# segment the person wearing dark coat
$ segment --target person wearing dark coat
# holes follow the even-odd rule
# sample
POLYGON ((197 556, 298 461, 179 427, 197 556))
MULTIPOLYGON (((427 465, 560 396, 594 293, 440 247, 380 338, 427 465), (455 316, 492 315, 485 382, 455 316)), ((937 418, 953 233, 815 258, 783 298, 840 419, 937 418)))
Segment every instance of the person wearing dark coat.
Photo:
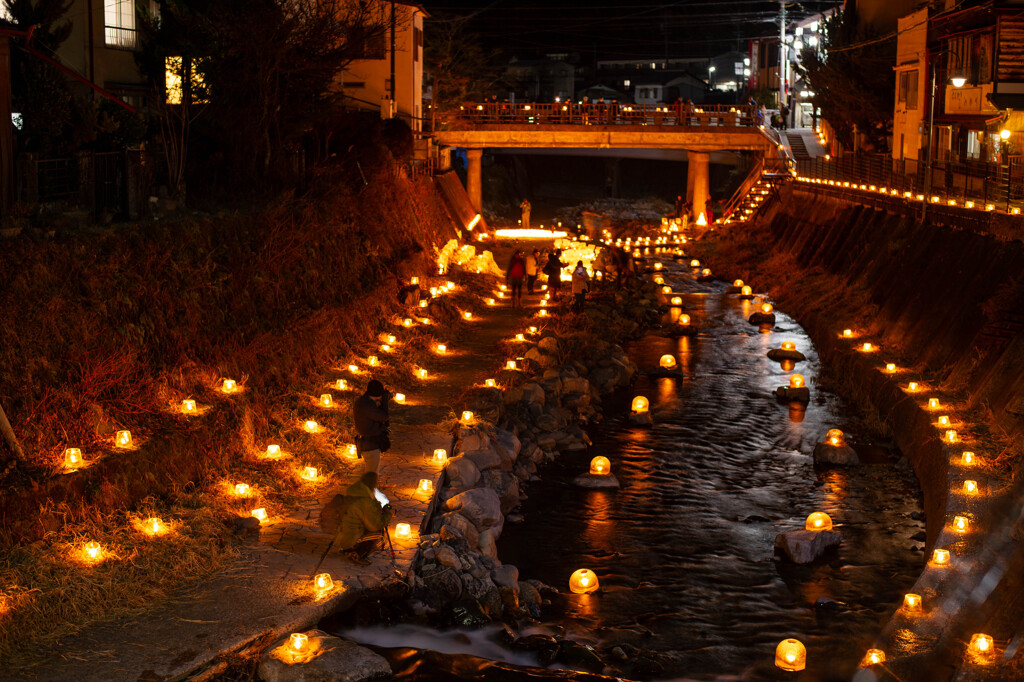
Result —
POLYGON ((550 292, 552 300, 557 300, 561 286, 561 271, 566 265, 560 261, 561 250, 557 249, 549 255, 547 260, 543 269, 544 274, 547 275, 547 284, 550 292))
POLYGON ((382 505, 376 496, 377 474, 372 472, 366 472, 360 479, 347 488, 345 512, 341 519, 335 542, 342 554, 354 562, 363 565, 370 563, 367 557, 370 552, 383 547, 385 529, 394 515, 390 504, 382 505))
POLYGON ((388 437, 389 425, 388 402, 391 396, 384 388, 383 384, 377 380, 371 380, 362 396, 356 400, 353 406, 353 422, 358 435, 356 442, 357 451, 364 461, 365 473, 378 473, 381 454, 391 446, 388 437))

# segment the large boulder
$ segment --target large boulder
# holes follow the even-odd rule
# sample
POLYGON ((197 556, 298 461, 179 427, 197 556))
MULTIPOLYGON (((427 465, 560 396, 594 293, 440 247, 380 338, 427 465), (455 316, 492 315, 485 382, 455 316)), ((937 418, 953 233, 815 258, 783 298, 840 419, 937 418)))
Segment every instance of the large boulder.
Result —
POLYGON ((497 492, 489 488, 475 488, 461 493, 447 500, 446 507, 452 511, 457 511, 471 522, 480 531, 500 524, 503 520, 500 498, 497 492))
POLYGON ((419 577, 423 584, 424 593, 417 596, 423 601, 435 607, 452 602, 460 598, 463 592, 463 583, 457 570, 445 567, 433 571, 429 574, 425 573, 419 577))
POLYGON ((509 453, 513 461, 517 458, 521 450, 522 445, 520 440, 513 432, 500 428, 496 430, 496 439, 509 453))
POLYGON ((545 393, 542 387, 535 382, 529 382, 524 384, 520 387, 523 393, 523 400, 529 403, 535 403, 541 405, 545 405, 545 393))
POLYGON ((587 472, 576 476, 573 480, 573 484, 578 487, 590 489, 618 489, 620 485, 616 477, 612 474, 604 474, 600 475, 587 472))
POLYGON ((539 341, 537 345, 541 352, 552 355, 558 354, 558 341, 556 337, 552 336, 546 336, 539 341))
POLYGON ((441 516, 442 524, 440 535, 441 539, 446 541, 451 537, 459 538, 465 540, 470 548, 477 546, 479 532, 473 522, 459 512, 451 512, 441 516))
POLYGON ((507 514, 519 504, 520 498, 520 493, 518 479, 514 473, 506 471, 492 469, 485 472, 482 476, 482 485, 493 490, 499 494, 500 506, 502 514, 507 514))
POLYGON ((460 490, 472 488, 480 480, 481 474, 480 470, 472 459, 460 455, 448 461, 447 468, 448 475, 452 488, 460 490))
POLYGON ((563 393, 582 393, 589 394, 590 386, 588 379, 577 377, 569 377, 563 376, 561 379, 563 393))
POLYGON ((393 671, 385 658, 351 641, 332 636, 320 630, 308 630, 307 635, 306 654, 294 654, 289 644, 289 636, 279 640, 260 657, 259 677, 266 682, 355 682, 390 677, 393 671))
POLYGON ((510 564, 506 564, 498 566, 491 570, 491 580, 499 587, 508 587, 513 589, 518 596, 519 592, 519 572, 517 568, 510 564))
POLYGON ((809 403, 810 399, 810 395, 809 388, 805 386, 799 387, 780 386, 776 389, 775 394, 780 401, 785 401, 809 403))
POLYGON ((494 534, 491 529, 487 529, 479 534, 478 547, 478 551, 485 556, 493 559, 497 559, 496 539, 494 534))
POLYGON ((498 468, 502 466, 502 459, 492 444, 488 445, 471 451, 465 451, 461 456, 471 461, 477 468, 480 472, 493 468, 498 468))
POLYGON ((776 552, 797 564, 805 564, 812 563, 822 557, 829 551, 841 545, 841 535, 837 532, 826 530, 815 531, 801 530, 795 530, 777 534, 774 544, 776 552))
POLYGON ((471 428, 463 427, 460 432, 461 442, 460 448, 465 452, 471 451, 487 447, 490 442, 488 435, 479 428, 471 428))
POLYGON ((813 458, 816 463, 821 463, 845 466, 855 466, 859 464, 860 460, 853 448, 848 445, 833 445, 828 442, 821 442, 816 444, 813 453, 813 458))

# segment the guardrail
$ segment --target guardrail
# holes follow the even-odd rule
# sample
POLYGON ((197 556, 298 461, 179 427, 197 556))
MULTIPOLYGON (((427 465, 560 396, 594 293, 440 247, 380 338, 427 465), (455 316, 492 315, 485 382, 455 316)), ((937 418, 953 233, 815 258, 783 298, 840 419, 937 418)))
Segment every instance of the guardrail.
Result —
POLYGON ((756 127, 763 126, 758 109, 749 105, 697 105, 680 103, 667 105, 602 103, 530 103, 484 102, 486 103, 464 103, 457 112, 452 112, 444 122, 439 121, 438 128, 471 125, 634 125, 664 127, 692 126, 703 127, 756 127))

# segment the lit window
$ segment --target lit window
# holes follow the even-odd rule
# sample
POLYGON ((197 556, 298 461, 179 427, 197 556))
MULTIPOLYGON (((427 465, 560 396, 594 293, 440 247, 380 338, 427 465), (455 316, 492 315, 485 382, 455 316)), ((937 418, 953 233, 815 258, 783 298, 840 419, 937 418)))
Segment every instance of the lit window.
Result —
POLYGON ((631 80, 627 79, 623 81, 623 86, 628 88, 631 84, 631 80))
POLYGON ((743 62, 735 62, 734 65, 734 73, 738 75, 743 73, 743 62))
POLYGON ((104 0, 105 34, 105 42, 107 46, 125 49, 134 49, 138 46, 135 28, 135 0, 104 0))

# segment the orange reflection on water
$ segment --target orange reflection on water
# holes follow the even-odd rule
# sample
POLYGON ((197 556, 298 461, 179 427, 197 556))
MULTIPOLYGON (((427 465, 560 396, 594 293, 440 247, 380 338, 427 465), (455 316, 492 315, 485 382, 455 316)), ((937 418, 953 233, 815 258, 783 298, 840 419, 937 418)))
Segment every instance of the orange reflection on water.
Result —
POLYGON ((803 403, 795 402, 789 402, 789 418, 792 423, 799 423, 803 422, 806 414, 806 407, 803 403))
POLYGON ((827 472, 823 478, 826 499, 827 503, 825 511, 833 515, 842 508, 842 502, 848 495, 849 480, 845 471, 834 469, 827 472))
POLYGON ((795 369, 796 364, 794 360, 788 359, 784 359, 780 361, 780 368, 785 372, 789 372, 795 369))
POLYGON ((671 378, 664 377, 657 380, 657 398, 659 406, 663 407, 673 401, 677 398, 676 385, 676 380, 671 378))
POLYGON ((593 490, 588 493, 586 501, 587 509, 585 525, 582 535, 589 550, 603 550, 612 552, 616 550, 614 539, 615 524, 612 518, 612 507, 614 494, 601 490, 593 490))

